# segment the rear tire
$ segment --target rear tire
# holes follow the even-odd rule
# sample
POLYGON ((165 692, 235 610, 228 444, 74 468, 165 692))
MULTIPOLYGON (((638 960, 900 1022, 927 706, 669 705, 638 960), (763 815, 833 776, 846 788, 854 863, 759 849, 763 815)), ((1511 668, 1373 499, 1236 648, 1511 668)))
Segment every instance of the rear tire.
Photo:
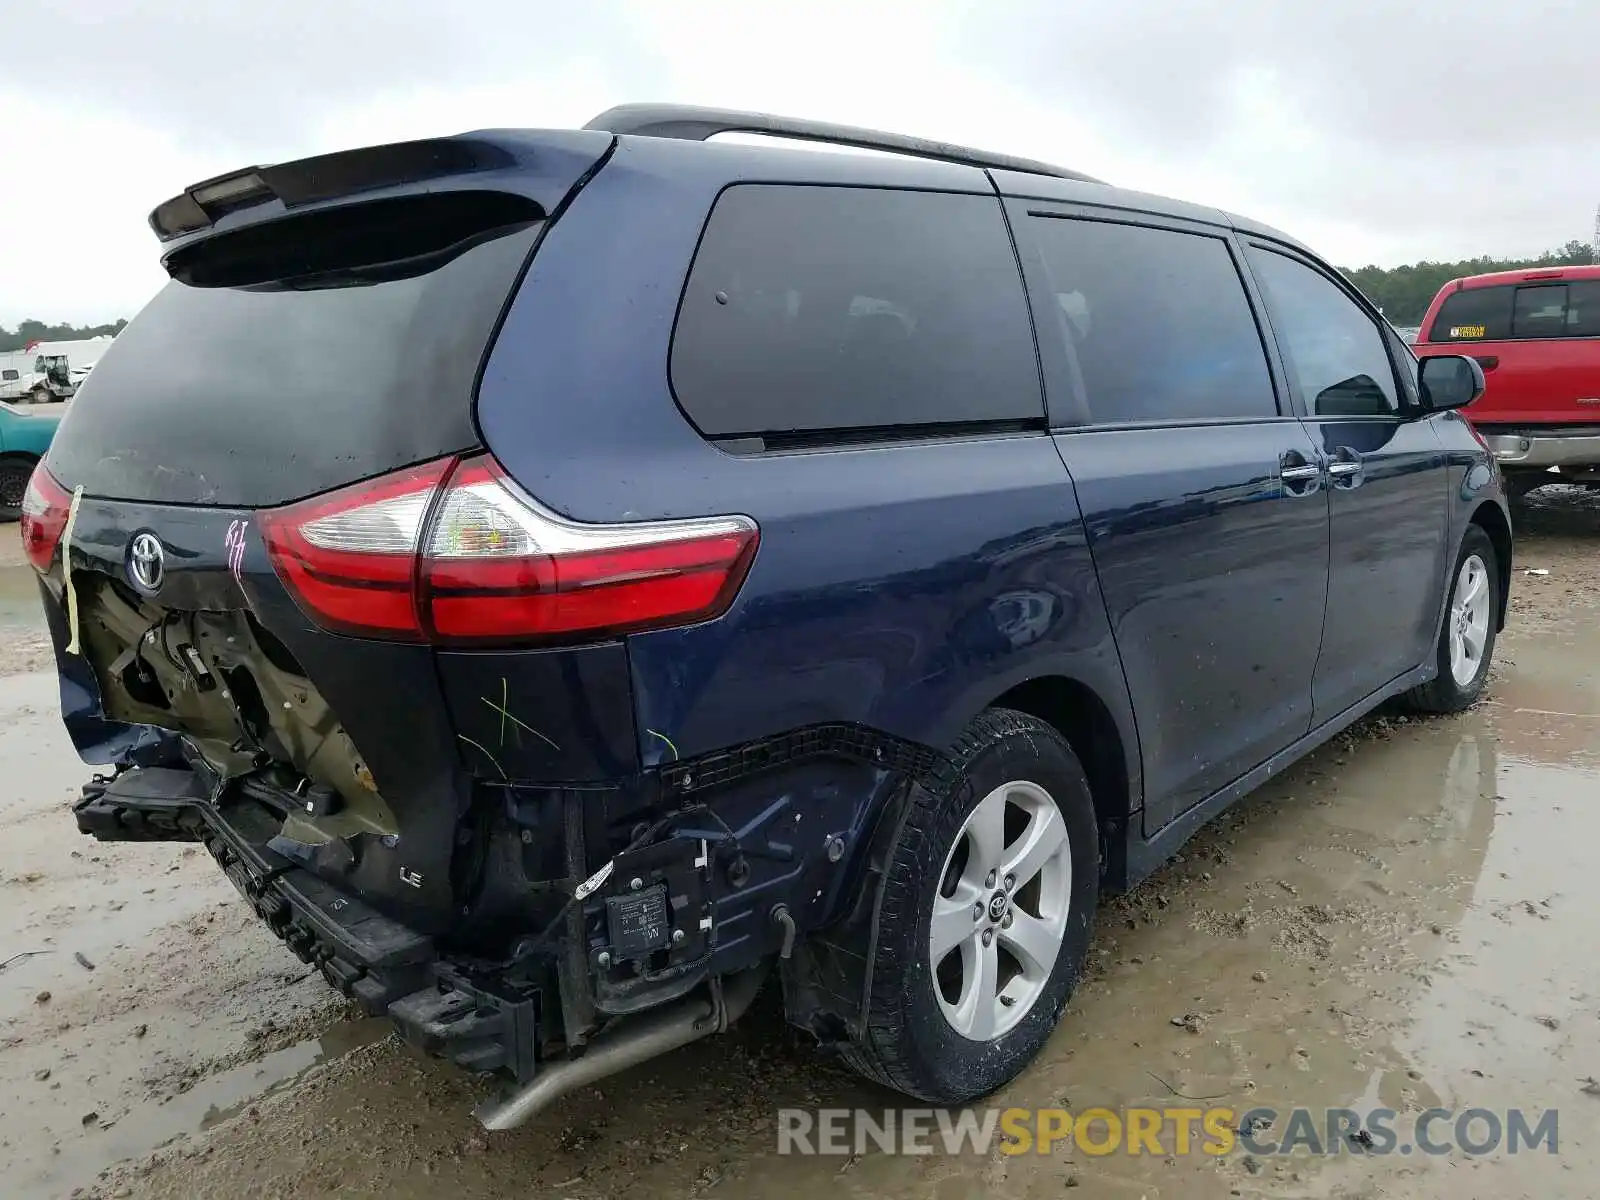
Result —
POLYGON ((31 394, 32 402, 36 404, 46 404, 51 402, 54 398, 52 393, 47 388, 39 387, 33 390, 31 394))
POLYGON ((1452 571, 1450 593, 1435 652, 1438 674, 1433 680, 1406 693, 1407 704, 1419 712, 1442 714, 1459 712, 1474 705, 1482 695, 1492 663, 1501 601, 1501 580, 1495 547, 1485 531, 1475 524, 1468 527, 1452 571))
POLYGON ((842 1053, 856 1071, 883 1085, 936 1105, 960 1104, 993 1091, 1021 1072, 1047 1042, 1080 976, 1099 895, 1099 845, 1093 798, 1076 754, 1055 729, 1026 714, 997 708, 979 716, 959 739, 939 780, 914 790, 886 872, 864 1027, 842 1053))
POLYGON ((33 461, 14 457, 0 459, 0 520, 11 521, 19 519, 22 500, 34 467, 33 461))

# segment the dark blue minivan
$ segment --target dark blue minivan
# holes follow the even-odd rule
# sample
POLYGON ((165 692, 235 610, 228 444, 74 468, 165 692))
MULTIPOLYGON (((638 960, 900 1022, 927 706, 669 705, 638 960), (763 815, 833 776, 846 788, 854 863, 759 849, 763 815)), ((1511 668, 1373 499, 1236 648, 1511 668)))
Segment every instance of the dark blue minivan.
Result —
POLYGON ((504 1129, 571 1088, 724 1027, 774 978, 789 1018, 877 1081, 937 1104, 967 1101, 1014 1077, 1047 1039, 1080 975, 1099 895, 1137 882, 1225 806, 1386 699, 1447 713, 1478 699, 1506 613, 1512 536, 1496 462, 1460 412, 1483 388, 1470 358, 1423 362, 1338 273, 1281 233, 1208 208, 1130 192, 1042 163, 866 130, 680 106, 625 106, 576 131, 494 131, 365 149, 236 173, 193 186, 151 214, 171 281, 117 340, 66 417, 23 502, 23 530, 57 648, 64 719, 84 759, 106 765, 75 808, 79 828, 102 840, 199 840, 292 950, 416 1044, 511 1085, 481 1118, 504 1129), (891 153, 818 153, 782 137, 891 153), (714 140, 727 131, 770 135, 759 146, 714 140))

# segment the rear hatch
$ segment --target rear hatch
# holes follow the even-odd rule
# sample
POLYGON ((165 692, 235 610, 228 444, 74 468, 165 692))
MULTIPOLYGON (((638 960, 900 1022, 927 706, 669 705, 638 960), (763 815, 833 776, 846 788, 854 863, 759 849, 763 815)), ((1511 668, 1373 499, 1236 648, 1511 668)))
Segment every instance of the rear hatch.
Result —
MULTIPOLYGON (((607 135, 571 134, 546 151, 525 139, 473 140, 474 154, 381 147, 388 174, 373 169, 372 151, 250 172, 244 184, 194 189, 158 210, 151 222, 174 243, 165 260, 172 280, 114 342, 67 412, 25 506, 24 541, 39 570, 62 673, 63 712, 78 749, 89 762, 188 759, 217 792, 243 789, 274 812, 274 849, 428 933, 447 928, 473 875, 456 851, 488 763, 466 763, 451 711, 466 703, 439 658, 471 658, 473 679, 507 676, 499 650, 439 656, 417 614, 417 542, 447 479, 475 459, 474 391, 502 314, 552 213, 606 153, 607 135)), ((538 764, 558 779, 593 767, 552 761, 538 764)), ((512 703, 485 684, 470 702, 512 703)))
POLYGON ((1600 426, 1600 282, 1592 268, 1556 268, 1496 275, 1492 284, 1468 279, 1448 289, 1437 299, 1415 348, 1420 357, 1433 353, 1468 354, 1484 368, 1486 392, 1468 411, 1474 424, 1492 429, 1534 429, 1553 426, 1600 426))

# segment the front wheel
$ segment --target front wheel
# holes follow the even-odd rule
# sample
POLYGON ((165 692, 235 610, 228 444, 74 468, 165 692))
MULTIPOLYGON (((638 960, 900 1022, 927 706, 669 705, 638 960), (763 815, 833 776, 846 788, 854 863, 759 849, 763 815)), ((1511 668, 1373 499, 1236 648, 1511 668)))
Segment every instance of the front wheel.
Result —
POLYGON ((1419 711, 1434 713, 1460 712, 1478 701, 1486 685, 1496 639, 1501 585, 1496 550, 1483 528, 1473 525, 1468 528, 1456 561, 1447 608, 1436 648, 1437 677, 1407 694, 1411 705, 1419 711))
POLYGON ((1024 714, 996 708, 978 717, 953 748, 949 768, 937 784, 916 788, 891 855, 882 897, 866 1019, 843 1055, 856 1070, 879 1083, 934 1104, 959 1104, 993 1091, 1019 1073, 1045 1044, 1080 976, 1099 893, 1098 834, 1093 800, 1083 771, 1070 745, 1050 725, 1024 714))

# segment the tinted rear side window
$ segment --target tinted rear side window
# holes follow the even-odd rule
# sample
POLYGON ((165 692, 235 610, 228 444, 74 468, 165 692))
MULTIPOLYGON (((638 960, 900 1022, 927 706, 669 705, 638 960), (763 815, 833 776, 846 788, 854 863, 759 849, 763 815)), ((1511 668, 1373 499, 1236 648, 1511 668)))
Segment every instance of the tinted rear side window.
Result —
POLYGON ((1042 420, 1043 404, 1023 287, 998 200, 994 197, 875 189, 750 184, 726 189, 713 210, 687 284, 672 347, 671 376, 680 405, 702 434, 709 437, 1042 420))
POLYGON ((1511 336, 1513 288, 1509 286, 1464 289, 1450 294, 1443 303, 1429 333, 1429 340, 1433 342, 1504 340, 1511 336))
POLYGON ((1029 222, 1042 255, 1052 294, 1039 317, 1040 336, 1059 336, 1071 345, 1081 372, 1090 416, 1095 423, 1270 417, 1278 410, 1260 335, 1228 245, 1221 238, 1140 226, 1082 220, 1038 217, 1029 222))
POLYGON ((226 286, 196 286, 174 279, 116 338, 72 403, 49 452, 50 468, 68 488, 81 484, 90 495, 186 504, 256 507, 283 502, 476 444, 471 408, 477 370, 498 318, 537 235, 537 223, 478 238, 432 255, 287 279, 226 286))

